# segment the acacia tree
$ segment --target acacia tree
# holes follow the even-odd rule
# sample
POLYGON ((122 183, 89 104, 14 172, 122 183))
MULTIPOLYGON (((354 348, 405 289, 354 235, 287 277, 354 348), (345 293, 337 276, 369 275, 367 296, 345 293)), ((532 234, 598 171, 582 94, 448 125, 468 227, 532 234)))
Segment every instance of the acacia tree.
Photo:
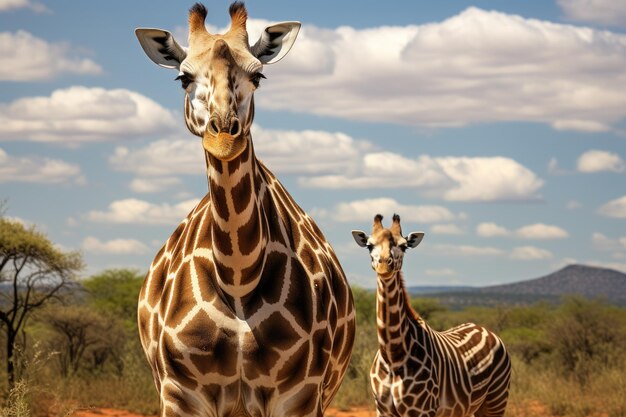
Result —
POLYGON ((76 252, 64 252, 56 247, 46 236, 33 227, 27 228, 20 223, 0 216, 0 322, 6 335, 6 366, 9 389, 13 387, 15 380, 15 362, 17 338, 30 314, 34 311, 60 295, 63 289, 75 283, 76 273, 84 267, 80 254, 76 252))
POLYGON ((55 335, 49 342, 50 347, 58 353, 57 357, 62 377, 77 373, 82 366, 91 371, 102 371, 107 362, 112 362, 119 375, 123 369, 122 353, 125 342, 125 336, 123 327, 120 321, 112 317, 108 317, 95 311, 87 306, 56 306, 43 313, 43 320, 51 327, 55 335))

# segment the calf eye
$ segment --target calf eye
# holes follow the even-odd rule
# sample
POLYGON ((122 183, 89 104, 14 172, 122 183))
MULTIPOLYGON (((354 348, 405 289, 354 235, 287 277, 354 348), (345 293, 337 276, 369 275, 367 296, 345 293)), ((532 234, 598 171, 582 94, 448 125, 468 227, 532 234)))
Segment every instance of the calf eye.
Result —
POLYGON ((190 84, 194 81, 192 75, 186 72, 181 72, 175 79, 175 80, 179 80, 181 82, 182 88, 186 90, 190 84))

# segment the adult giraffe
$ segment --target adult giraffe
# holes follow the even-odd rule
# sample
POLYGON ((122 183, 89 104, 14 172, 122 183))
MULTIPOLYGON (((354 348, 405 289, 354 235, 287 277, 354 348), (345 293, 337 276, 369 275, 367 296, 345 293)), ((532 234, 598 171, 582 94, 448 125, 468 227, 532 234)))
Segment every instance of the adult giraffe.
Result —
POLYGON ((379 345, 370 373, 371 386, 375 397, 378 416, 393 417, 416 416, 439 417, 503 417, 507 402, 511 370, 510 358, 502 342, 496 335, 484 328, 472 323, 466 323, 443 332, 435 331, 411 308, 404 284, 401 269, 405 250, 416 247, 423 240, 424 232, 415 232, 403 237, 398 214, 394 215, 391 228, 383 228, 381 214, 374 218, 372 233, 368 235, 361 231, 352 231, 353 236, 358 245, 369 249, 373 268, 377 274, 377 330, 379 345))
POLYGON ((310 217, 298 206, 276 178, 255 156, 250 131, 254 113, 253 94, 262 77, 262 65, 278 61, 287 53, 294 41, 300 26, 298 22, 285 22, 268 27, 254 46, 249 47, 246 27, 247 13, 243 3, 236 2, 230 6, 231 26, 226 34, 209 34, 205 27, 206 9, 199 3, 189 11, 189 49, 181 48, 170 32, 158 29, 137 29, 136 34, 146 54, 158 65, 178 70, 185 96, 184 110, 186 125, 192 133, 201 138, 206 160, 209 192, 172 234, 152 263, 139 297, 138 316, 140 336, 160 396, 162 416, 243 417, 288 416, 321 416, 336 392, 348 366, 354 338, 355 317, 352 296, 343 272, 331 247, 310 217))

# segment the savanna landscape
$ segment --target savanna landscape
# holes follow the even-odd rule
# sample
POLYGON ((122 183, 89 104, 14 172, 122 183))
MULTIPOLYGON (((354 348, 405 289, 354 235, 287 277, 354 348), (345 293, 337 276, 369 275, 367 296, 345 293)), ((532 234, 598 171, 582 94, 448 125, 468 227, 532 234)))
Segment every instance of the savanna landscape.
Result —
POLYGON ((390 322, 386 348, 399 364, 391 374, 377 361, 382 407, 397 411, 400 394, 435 411, 440 396, 457 399, 450 409, 499 414, 511 371, 506 417, 626 417, 626 196, 624 188, 626 169, 626 2, 610 0, 562 0, 511 2, 475 0, 371 2, 324 0, 314 2, 214 0, 208 5, 140 0, 99 2, 0 0, 0 417, 142 417, 174 410, 186 415, 204 408, 223 415, 316 415, 329 404, 326 417, 375 417, 376 411, 369 373, 381 339, 377 338, 377 305, 390 322), (468 322, 476 323, 442 336, 419 325, 421 317, 437 332, 468 322), (405 376, 417 363, 428 378, 422 385, 405 376), (416 355, 417 347, 437 345, 430 357, 416 355), (449 369, 437 380, 433 356, 449 369), (429 385, 425 394, 401 390, 429 385), (413 310, 404 308, 404 284, 413 310))
MULTIPOLYGON (((106 270, 80 281, 75 280, 73 274, 82 266, 78 253, 58 251, 43 233, 3 218, 0 222, 0 251, 3 277, 1 310, 3 346, 8 347, 9 328, 14 332, 10 360, 4 348, 0 357, 5 365, 11 362, 13 375, 7 374, 7 366, 2 367, 3 417, 87 415, 124 416, 121 412, 149 415, 158 414, 158 400, 150 371, 139 343, 136 320, 136 300, 145 275, 138 271, 123 269, 106 270), (43 281, 36 273, 47 273, 43 281), (14 268, 24 263, 26 267, 20 270, 14 268)), ((430 297, 412 295, 412 306, 434 329, 444 329, 470 320, 499 333, 512 355, 513 367, 510 398, 506 416, 569 416, 576 417, 599 416, 619 417, 626 415, 626 398, 624 391, 626 372, 626 309, 602 299, 591 299, 581 296, 567 296, 556 301, 509 302, 489 307, 444 305, 445 295, 435 294, 430 297)), ((353 286, 357 318, 357 334, 350 367, 328 415, 342 417, 359 414, 375 415, 369 384, 369 370, 377 345, 375 322, 375 292, 353 286)))

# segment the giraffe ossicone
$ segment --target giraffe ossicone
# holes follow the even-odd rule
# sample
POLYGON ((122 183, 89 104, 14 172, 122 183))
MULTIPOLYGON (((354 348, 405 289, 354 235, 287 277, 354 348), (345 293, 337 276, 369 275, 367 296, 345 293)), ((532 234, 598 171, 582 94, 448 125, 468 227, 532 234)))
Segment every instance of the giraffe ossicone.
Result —
POLYGON ((348 366, 354 340, 355 316, 351 291, 334 251, 312 219, 301 209, 265 165, 256 158, 250 132, 254 111, 253 95, 263 77, 262 68, 283 58, 294 42, 300 26, 299 22, 284 22, 269 26, 253 46, 249 46, 246 28, 247 13, 243 3, 236 2, 230 6, 231 26, 225 34, 210 34, 205 27, 207 8, 197 3, 189 11, 189 48, 183 48, 170 32, 160 29, 137 29, 136 34, 147 56, 158 65, 177 71, 177 79, 184 91, 184 118, 190 132, 201 139, 206 161, 209 192, 174 231, 153 261, 139 296, 138 320, 141 343, 151 367, 161 404, 161 416, 259 417, 272 416, 321 416, 338 389, 348 366))
POLYGON ((391 227, 385 228, 382 224, 383 216, 376 215, 370 235, 356 229, 352 234, 357 244, 369 250, 373 268, 377 274, 377 286, 376 303, 378 347, 370 373, 370 381, 376 404, 377 416, 391 416, 400 417, 416 415, 434 417, 502 417, 507 403, 511 371, 510 357, 499 337, 486 329, 473 323, 466 323, 441 332, 433 330, 411 307, 401 271, 403 258, 406 250, 418 245, 424 236, 424 232, 413 232, 406 236, 402 235, 399 215, 394 215, 391 227))

